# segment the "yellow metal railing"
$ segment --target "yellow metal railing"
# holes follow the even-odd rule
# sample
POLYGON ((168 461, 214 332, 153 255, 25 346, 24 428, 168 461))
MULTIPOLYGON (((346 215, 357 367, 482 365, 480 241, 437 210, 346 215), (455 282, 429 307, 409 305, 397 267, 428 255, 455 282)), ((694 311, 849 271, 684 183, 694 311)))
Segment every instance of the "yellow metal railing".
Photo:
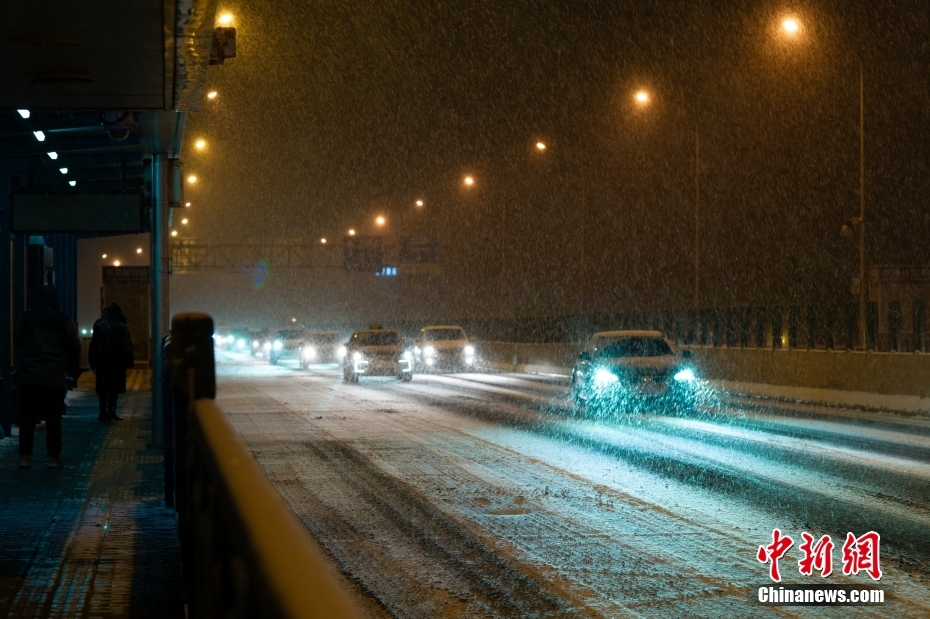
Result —
POLYGON ((212 320, 204 314, 176 315, 172 324, 172 373, 174 390, 177 486, 176 500, 188 617, 197 618, 227 617, 318 618, 356 617, 361 616, 331 571, 319 546, 273 487, 214 399, 215 381, 213 366, 212 320))

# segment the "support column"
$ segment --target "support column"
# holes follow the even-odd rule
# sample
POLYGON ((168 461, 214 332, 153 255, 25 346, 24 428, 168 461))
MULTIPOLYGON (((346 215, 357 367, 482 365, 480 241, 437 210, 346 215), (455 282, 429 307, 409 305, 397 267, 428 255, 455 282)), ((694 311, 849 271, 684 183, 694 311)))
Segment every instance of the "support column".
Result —
MULTIPOLYGON (((13 306, 12 299, 12 259, 13 244, 10 232, 10 208, 4 208, 2 218, 0 222, 0 237, 3 241, 0 252, 0 298, 6 301, 0 304, 0 380, 0 426, 2 430, 0 436, 10 436, 12 421, 12 376, 11 367, 13 342, 11 336, 11 331, 14 317, 11 311, 13 306)), ((8 203, 12 205, 12 194, 8 203)))
POLYGON ((152 302, 151 327, 152 349, 152 432, 151 447, 161 448, 164 444, 163 427, 163 364, 161 342, 167 331, 168 321, 168 181, 169 161, 165 154, 154 154, 152 161, 152 214, 151 249, 152 263, 151 268, 152 302))

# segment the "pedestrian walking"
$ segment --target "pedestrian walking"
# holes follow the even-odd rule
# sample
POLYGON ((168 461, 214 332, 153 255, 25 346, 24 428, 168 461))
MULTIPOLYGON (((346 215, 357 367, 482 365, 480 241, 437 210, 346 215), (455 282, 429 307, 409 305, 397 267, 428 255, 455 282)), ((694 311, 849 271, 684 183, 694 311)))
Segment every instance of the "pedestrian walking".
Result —
POLYGON ((105 422, 123 420, 116 412, 118 394, 125 393, 127 369, 134 367, 133 348, 125 314, 114 300, 105 309, 101 317, 93 324, 93 334, 88 353, 88 361, 96 376, 95 385, 99 400, 99 420, 105 422))
POLYGON ((58 300, 55 288, 46 284, 39 291, 35 306, 25 312, 14 334, 15 342, 22 347, 22 360, 20 372, 20 433, 19 440, 20 468, 29 468, 31 460, 36 425, 43 416, 46 422, 46 442, 49 468, 62 468, 61 456, 62 446, 62 404, 66 391, 66 378, 69 367, 76 367, 80 351, 80 344, 74 324, 66 314, 58 309, 58 300))

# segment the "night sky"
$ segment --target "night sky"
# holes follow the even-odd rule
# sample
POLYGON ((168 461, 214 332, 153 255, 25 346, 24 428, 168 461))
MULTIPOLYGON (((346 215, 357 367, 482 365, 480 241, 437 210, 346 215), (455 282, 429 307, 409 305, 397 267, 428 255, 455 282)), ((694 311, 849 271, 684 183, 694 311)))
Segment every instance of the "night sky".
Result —
MULTIPOLYGON (((859 62, 865 75, 867 263, 926 265, 930 182, 930 6, 925 2, 623 2, 600 0, 509 2, 382 0, 367 2, 262 2, 218 7, 235 15, 239 57, 209 71, 208 86, 220 94, 187 120, 185 170, 201 180, 187 191, 191 221, 181 236, 231 240, 281 236, 339 243, 349 226, 373 234, 375 214, 388 216, 387 235, 430 234, 440 236, 443 271, 440 278, 407 277, 393 292, 369 275, 271 270, 275 283, 258 291, 247 273, 212 273, 210 311, 231 322, 254 322, 263 311, 271 321, 304 310, 316 321, 332 312, 359 320, 378 311, 396 318, 560 314, 586 310, 634 310, 688 307, 693 299, 695 134, 700 140, 702 305, 778 302, 845 302, 858 264, 857 238, 843 238, 839 227, 859 211, 859 62), (792 40, 778 29, 786 16, 796 17, 802 28, 792 40), (650 92, 651 104, 639 108, 632 97, 639 88, 650 92), (190 146, 199 137, 209 142, 202 154, 190 146), (477 179, 473 189, 462 188, 465 173, 477 179)), ((206 276, 175 275, 172 307, 195 307, 206 276)))

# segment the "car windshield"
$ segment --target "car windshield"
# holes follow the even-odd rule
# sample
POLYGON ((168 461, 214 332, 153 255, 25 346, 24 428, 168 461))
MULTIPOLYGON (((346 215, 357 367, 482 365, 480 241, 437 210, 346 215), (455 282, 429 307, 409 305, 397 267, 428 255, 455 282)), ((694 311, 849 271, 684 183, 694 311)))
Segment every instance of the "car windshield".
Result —
POLYGON ((358 346, 394 346, 402 344, 402 339, 399 333, 395 331, 378 331, 376 332, 367 332, 353 335, 353 339, 358 346))
POLYGON ((466 339, 465 335, 463 330, 458 328, 445 328, 443 329, 431 329, 424 331, 424 338, 429 341, 447 341, 462 340, 466 339))
POLYGON ((598 354, 602 358, 656 357, 661 356, 672 355, 673 353, 670 347, 666 341, 660 338, 652 337, 627 337, 606 345, 598 354))
POLYGON ((308 340, 320 344, 337 344, 341 339, 340 335, 337 333, 318 333, 308 335, 308 340))
POLYGON ((296 330, 284 330, 277 333, 276 338, 281 339, 302 339, 304 336, 303 332, 296 330))

